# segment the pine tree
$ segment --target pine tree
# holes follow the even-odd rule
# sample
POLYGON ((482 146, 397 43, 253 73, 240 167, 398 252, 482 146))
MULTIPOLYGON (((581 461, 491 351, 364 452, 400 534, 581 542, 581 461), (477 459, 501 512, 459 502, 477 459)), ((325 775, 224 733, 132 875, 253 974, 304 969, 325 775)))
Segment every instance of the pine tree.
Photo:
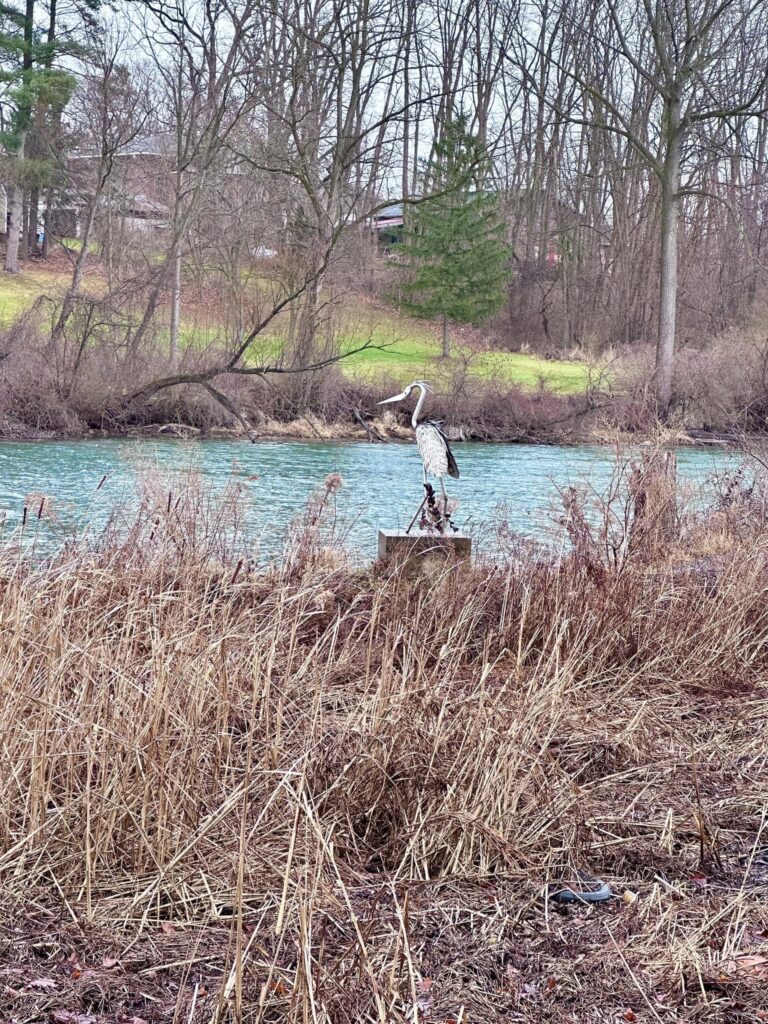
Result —
MULTIPOLYGON (((0 139, 6 155, 3 165, 3 177, 11 184, 9 225, 5 269, 12 273, 18 272, 19 234, 21 229, 25 190, 38 189, 49 182, 55 172, 55 162, 44 153, 28 154, 28 139, 34 130, 42 133, 44 113, 49 110, 62 111, 74 87, 74 76, 53 66, 53 57, 77 52, 71 43, 59 44, 54 35, 55 17, 55 3, 51 5, 51 30, 47 40, 42 38, 35 25, 35 0, 25 0, 23 10, 0 0, 0 80, 6 87, 4 98, 6 103, 0 139)), ((99 0, 86 0, 87 5, 93 7, 99 0)))
POLYGON ((429 198, 414 206, 402 248, 408 278, 403 286, 404 308, 414 315, 426 318, 440 317, 442 322, 442 357, 450 356, 449 321, 477 325, 501 307, 504 301, 509 251, 504 241, 504 228, 497 197, 487 187, 491 161, 483 144, 468 132, 465 119, 460 118, 445 125, 443 139, 437 144, 424 175, 424 189, 429 198))

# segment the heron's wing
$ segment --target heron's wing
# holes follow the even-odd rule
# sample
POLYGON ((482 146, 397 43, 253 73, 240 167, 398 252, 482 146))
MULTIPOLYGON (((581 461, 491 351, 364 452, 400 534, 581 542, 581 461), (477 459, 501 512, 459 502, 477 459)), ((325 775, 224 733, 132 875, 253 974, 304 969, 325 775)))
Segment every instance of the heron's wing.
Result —
POLYGON ((448 470, 450 477, 459 478, 460 474, 455 458, 450 446, 446 440, 447 455, 448 461, 448 470))
POLYGON ((460 474, 456 460, 449 443, 440 423, 432 421, 432 425, 437 429, 443 439, 445 446, 447 459, 448 471, 450 477, 459 478, 460 474))

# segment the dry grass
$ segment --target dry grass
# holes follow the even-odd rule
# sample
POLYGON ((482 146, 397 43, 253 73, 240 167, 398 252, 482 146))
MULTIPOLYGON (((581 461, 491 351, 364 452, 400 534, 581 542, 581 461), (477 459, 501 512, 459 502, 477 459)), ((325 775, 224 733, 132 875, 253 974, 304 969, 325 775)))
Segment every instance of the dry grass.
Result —
MULTIPOLYGON (((405 579, 394 568, 349 569, 319 541, 323 494, 283 566, 254 575, 229 533, 189 528, 189 503, 148 501, 127 540, 113 537, 97 553, 73 550, 37 567, 9 556, 0 567, 2 699, 0 714, 0 886, 10 914, 0 933, 3 1019, 194 1021, 396 1022, 441 1021, 753 1021, 765 1019, 768 916, 767 814, 768 532, 754 492, 727 496, 712 522, 721 553, 714 576, 629 544, 620 564, 586 541, 560 564, 538 561, 511 547, 506 564, 449 571, 429 584, 405 579), (602 876, 623 896, 599 907, 560 908, 545 898, 549 887, 578 867, 602 876)), ((700 519, 686 536, 700 548, 709 526, 700 519)))

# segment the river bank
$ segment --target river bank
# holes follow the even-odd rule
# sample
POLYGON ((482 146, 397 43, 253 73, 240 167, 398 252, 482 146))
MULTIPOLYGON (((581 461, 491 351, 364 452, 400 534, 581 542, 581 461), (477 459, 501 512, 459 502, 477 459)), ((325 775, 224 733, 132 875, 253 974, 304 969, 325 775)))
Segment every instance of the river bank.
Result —
MULTIPOLYGON (((379 443, 405 442, 414 440, 410 424, 397 422, 392 418, 351 421, 326 421, 312 414, 287 421, 269 420, 252 428, 249 436, 242 427, 215 426, 201 427, 181 422, 152 423, 105 429, 78 427, 70 429, 34 429, 24 424, 0 423, 0 441, 22 442, 103 439, 136 439, 173 438, 185 440, 277 441, 353 441, 379 443)), ((659 426, 645 431, 621 431, 603 424, 578 429, 532 433, 528 431, 501 432, 497 435, 477 432, 473 426, 445 426, 443 430, 451 443, 474 443, 548 445, 630 445, 657 443, 686 447, 739 446, 750 441, 750 437, 727 431, 709 431, 698 428, 663 428, 659 426)), ((755 435, 754 442, 760 442, 762 438, 755 435)))
MULTIPOLYGON (((174 371, 162 360, 155 367, 130 362, 104 351, 90 353, 77 379, 69 379, 47 350, 44 338, 23 323, 16 326, 12 344, 0 356, 0 437, 17 440, 110 436, 236 437, 250 433, 261 439, 396 440, 409 436, 411 403, 385 412, 378 403, 396 393, 422 369, 420 364, 391 367, 365 377, 346 377, 338 364, 308 374, 226 375, 209 389, 209 380, 147 390, 147 381, 176 379, 174 371)), ((543 444, 613 443, 617 437, 631 443, 658 436, 659 428, 648 386, 650 366, 617 364, 610 373, 585 367, 581 387, 559 390, 541 376, 537 385, 495 375, 481 376, 473 366, 456 360, 430 366, 427 378, 432 386, 423 415, 442 423, 450 440, 543 444)), ((756 414, 745 420, 743 410, 757 408, 753 402, 692 400, 681 394, 676 428, 666 431, 671 443, 713 442, 738 433, 740 427, 760 430, 764 421, 756 414)), ((200 370, 189 353, 190 366, 177 368, 194 376, 200 370)))

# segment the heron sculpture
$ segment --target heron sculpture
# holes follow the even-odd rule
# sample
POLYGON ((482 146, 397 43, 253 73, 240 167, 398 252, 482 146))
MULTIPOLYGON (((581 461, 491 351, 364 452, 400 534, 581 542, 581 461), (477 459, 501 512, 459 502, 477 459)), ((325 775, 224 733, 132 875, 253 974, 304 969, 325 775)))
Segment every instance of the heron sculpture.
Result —
POLYGON ((405 401, 415 389, 419 389, 419 395, 411 420, 423 467, 423 482, 425 490, 425 496, 406 532, 410 529, 426 503, 434 510, 437 528, 441 531, 445 522, 451 525, 448 510, 448 497, 444 482, 445 475, 457 478, 461 476, 453 453, 439 423, 427 420, 419 421, 427 393, 433 390, 423 381, 413 381, 402 392, 377 404, 381 405, 405 401), (437 478, 440 484, 443 500, 442 516, 437 512, 433 490, 428 480, 428 475, 437 478))

